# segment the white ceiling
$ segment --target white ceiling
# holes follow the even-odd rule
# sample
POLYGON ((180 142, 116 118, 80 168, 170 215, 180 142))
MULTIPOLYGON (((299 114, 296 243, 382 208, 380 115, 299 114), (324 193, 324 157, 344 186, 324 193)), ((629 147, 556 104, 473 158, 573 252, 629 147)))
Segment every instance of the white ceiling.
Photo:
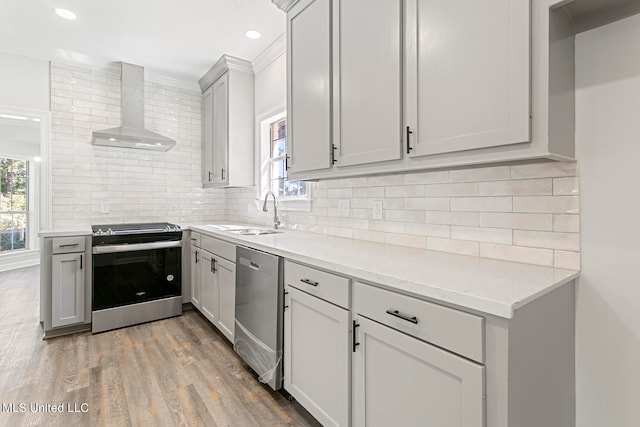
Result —
POLYGON ((91 64, 122 61, 144 66, 147 71, 193 84, 225 53, 251 61, 285 31, 285 15, 268 0, 57 0, 0 0, 0 51, 43 59, 91 64), (56 6, 74 11, 78 17, 74 22, 60 18, 51 11, 56 6), (243 33, 248 29, 257 29, 263 34, 259 40, 248 39, 243 33))

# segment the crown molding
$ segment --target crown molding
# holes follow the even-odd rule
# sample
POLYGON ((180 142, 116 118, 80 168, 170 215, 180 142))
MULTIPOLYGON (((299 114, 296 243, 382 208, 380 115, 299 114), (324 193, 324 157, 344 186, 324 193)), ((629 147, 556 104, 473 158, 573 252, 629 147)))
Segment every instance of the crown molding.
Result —
POLYGON ((257 74, 263 70, 268 66, 274 61, 281 56, 286 52, 286 35, 284 33, 280 36, 270 45, 254 59, 252 63, 253 67, 254 73, 257 74))
POLYGON ((203 92, 228 70, 233 70, 253 75, 254 73, 252 64, 249 61, 228 55, 225 54, 221 56, 219 60, 212 66, 198 82, 201 91, 203 92))

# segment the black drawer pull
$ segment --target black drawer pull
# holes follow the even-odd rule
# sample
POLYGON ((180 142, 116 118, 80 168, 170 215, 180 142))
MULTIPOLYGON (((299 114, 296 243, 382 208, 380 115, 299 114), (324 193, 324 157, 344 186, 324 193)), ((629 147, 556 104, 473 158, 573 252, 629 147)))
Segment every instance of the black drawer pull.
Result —
POLYGON ((73 247, 77 247, 80 245, 77 243, 73 244, 69 244, 59 245, 59 248, 66 248, 73 247))
POLYGON ((319 283, 308 279, 300 279, 300 281, 306 284, 313 286, 318 286, 319 283))
POLYGON ((397 310, 391 309, 389 309, 385 311, 388 314, 406 321, 410 322, 414 324, 418 324, 418 319, 416 316, 412 316, 405 314, 402 313, 397 310))

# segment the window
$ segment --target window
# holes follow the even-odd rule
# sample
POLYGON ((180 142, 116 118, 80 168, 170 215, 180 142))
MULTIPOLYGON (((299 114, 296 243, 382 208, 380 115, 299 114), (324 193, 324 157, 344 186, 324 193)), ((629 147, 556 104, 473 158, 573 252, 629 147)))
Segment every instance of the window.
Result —
POLYGON ((28 226, 29 220, 28 216, 29 184, 29 165, 26 160, 22 160, 0 157, 0 254, 18 250, 28 249, 28 226))
POLYGON ((268 171, 268 186, 263 186, 274 193, 279 199, 283 200, 308 199, 309 192, 308 187, 308 183, 303 181, 293 181, 287 179, 286 160, 286 118, 283 117, 273 121, 268 122, 269 130, 268 144, 269 148, 268 171))

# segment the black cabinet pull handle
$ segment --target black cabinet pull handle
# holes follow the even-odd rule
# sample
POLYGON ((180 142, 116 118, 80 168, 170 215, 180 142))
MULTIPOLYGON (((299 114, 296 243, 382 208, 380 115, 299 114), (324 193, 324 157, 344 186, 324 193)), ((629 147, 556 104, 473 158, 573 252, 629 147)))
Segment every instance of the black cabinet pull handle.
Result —
POLYGON ((286 155, 285 158, 285 170, 289 170, 289 163, 288 163, 290 156, 286 155))
POLYGON ((418 324, 418 318, 415 316, 408 315, 402 313, 397 310, 392 309, 388 309, 387 311, 386 309, 386 313, 393 316, 409 322, 414 324, 418 324))
POLYGON ((410 144, 410 136, 413 132, 411 131, 409 126, 407 126, 406 129, 406 140, 407 154, 410 154, 410 152, 413 148, 410 144))
POLYGON ((195 254, 195 263, 197 264, 199 262, 198 259, 198 251, 196 251, 195 254))
POLYGON ((331 145, 331 163, 332 165, 338 162, 335 156, 335 151, 336 151, 338 147, 336 145, 332 144, 331 145))
POLYGON ((319 283, 308 279, 300 279, 300 281, 306 284, 317 287, 319 283))
POLYGON ((212 176, 211 178, 212 173, 210 170, 208 173, 208 182, 211 182, 212 180, 212 176))
POLYGON ((76 247, 80 245, 77 243, 73 244, 69 244, 59 245, 59 248, 61 248, 76 247))
POLYGON ((216 263, 217 262, 216 259, 212 258, 211 261, 211 272, 213 273, 217 272, 216 263))
POLYGON ((223 180, 224 182, 225 176, 225 170, 223 167, 221 170, 221 180, 223 180))
POLYGON ((83 256, 81 253, 80 258, 80 270, 84 269, 83 268, 83 256))
POLYGON ((355 352, 358 345, 360 345, 361 344, 357 342, 357 329, 360 325, 358 324, 356 320, 353 320, 352 337, 352 352, 355 352))

